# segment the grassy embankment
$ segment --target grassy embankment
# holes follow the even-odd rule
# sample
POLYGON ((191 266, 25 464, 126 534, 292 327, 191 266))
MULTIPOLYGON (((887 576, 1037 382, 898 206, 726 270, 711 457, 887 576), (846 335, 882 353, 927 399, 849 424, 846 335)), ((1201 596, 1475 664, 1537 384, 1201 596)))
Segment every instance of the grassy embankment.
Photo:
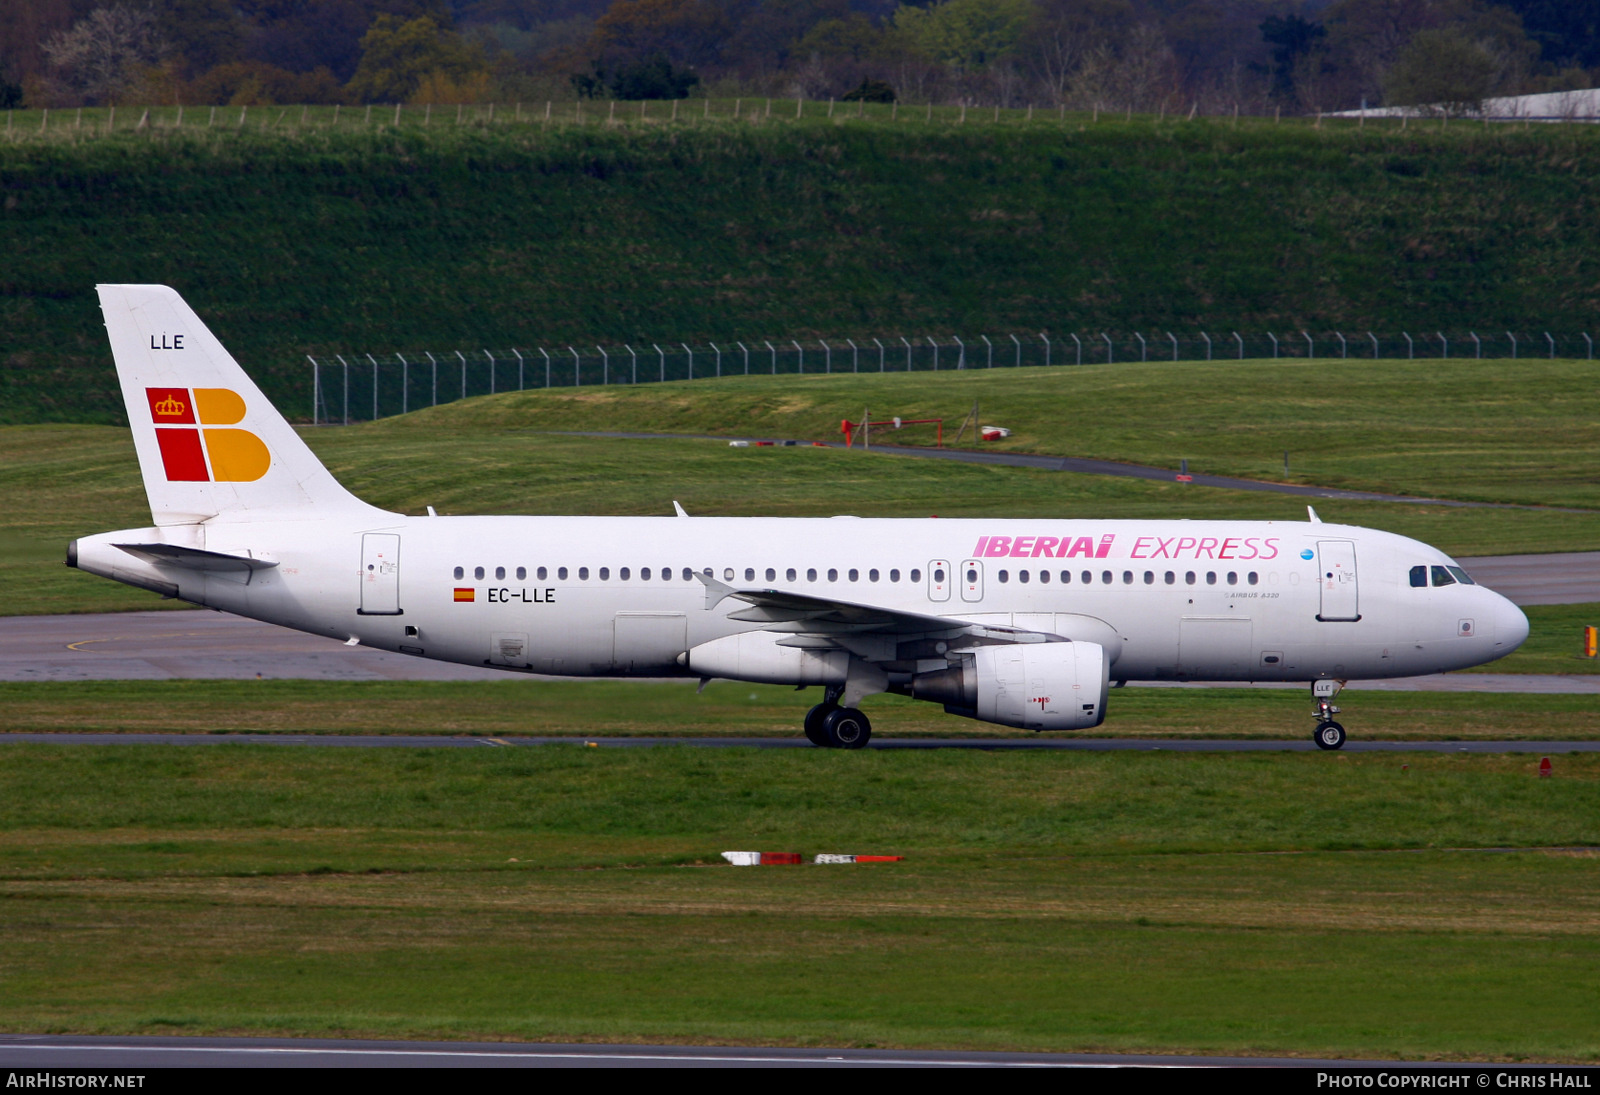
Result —
POLYGON ((10 747, 0 780, 0 912, 7 926, 0 1030, 202 1034, 212 1032, 1140 1050, 1404 1057, 1595 1059, 1596 877, 1592 864, 1600 759, 1556 757, 1557 779, 1537 780, 1534 757, 851 754, 678 749, 417 751, 10 747), (713 865, 724 848, 904 853, 907 862, 883 867, 743 870, 713 865))
POLYGON ((1278 331, 1297 354, 1299 329, 1394 330, 1573 331, 1595 312, 1597 209, 1585 190, 1600 164, 1600 136, 1583 127, 1369 127, 1107 118, 964 127, 908 118, 695 125, 392 127, 338 131, 150 129, 94 139, 20 139, 0 144, 0 245, 9 260, 0 293, 6 369, 0 421, 119 419, 93 287, 96 281, 166 282, 178 287, 292 413, 309 412, 305 353, 790 337, 1056 332, 1176 332, 1278 331))

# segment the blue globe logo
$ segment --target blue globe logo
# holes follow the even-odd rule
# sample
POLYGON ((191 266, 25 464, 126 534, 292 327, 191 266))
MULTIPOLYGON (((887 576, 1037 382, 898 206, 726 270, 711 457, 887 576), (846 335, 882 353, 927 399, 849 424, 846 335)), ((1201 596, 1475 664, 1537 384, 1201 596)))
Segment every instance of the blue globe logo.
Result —
POLYGON ((1300 553, 1301 558, 1308 561, 1314 558, 1314 553, 1310 548, 1303 549, 1300 553))

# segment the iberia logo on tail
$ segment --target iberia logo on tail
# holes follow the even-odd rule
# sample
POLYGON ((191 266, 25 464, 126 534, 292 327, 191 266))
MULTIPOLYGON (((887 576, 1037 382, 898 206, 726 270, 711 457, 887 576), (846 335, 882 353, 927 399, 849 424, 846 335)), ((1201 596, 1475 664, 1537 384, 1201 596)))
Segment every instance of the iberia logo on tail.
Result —
POLYGON ((263 478, 272 460, 266 445, 253 432, 229 427, 243 420, 246 410, 243 399, 232 390, 217 388, 146 388, 146 392, 167 479, 174 482, 251 482, 263 478))

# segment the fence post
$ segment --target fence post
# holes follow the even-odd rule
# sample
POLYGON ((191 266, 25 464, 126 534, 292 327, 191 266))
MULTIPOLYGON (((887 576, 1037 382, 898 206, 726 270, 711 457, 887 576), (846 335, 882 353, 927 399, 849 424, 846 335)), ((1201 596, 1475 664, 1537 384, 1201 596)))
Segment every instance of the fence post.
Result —
POLYGON ((1403 337, 1406 339, 1408 346, 1408 359, 1414 359, 1414 344, 1412 339, 1407 332, 1402 332, 1403 337))
POLYGON ((1045 332, 1040 332, 1040 336, 1045 345, 1045 367, 1051 366, 1051 355, 1052 347, 1051 342, 1045 332))
POLYGON ((859 350, 852 339, 847 339, 847 343, 851 346, 853 357, 853 372, 859 373, 859 350))
POLYGON ((461 363, 461 399, 467 398, 467 363, 463 353, 459 349, 456 353, 461 363))
POLYGON ((1271 339, 1273 347, 1273 359, 1276 360, 1279 355, 1279 342, 1274 333, 1268 332, 1268 337, 1271 339))
POLYGON ((581 358, 577 351, 569 345, 569 351, 573 354, 575 361, 575 369, 574 373, 575 379, 575 386, 581 386, 581 358))
POLYGON ((776 375, 776 363, 777 357, 775 348, 768 339, 765 343, 771 353, 771 371, 772 375, 776 375))
POLYGON ((512 352, 516 356, 518 363, 518 390, 521 391, 525 389, 524 378, 524 362, 521 354, 514 346, 512 352))
POLYGON ((964 370, 965 354, 965 349, 964 344, 958 336, 952 336, 959 349, 957 370, 964 370))
POLYGON ((1341 347, 1341 359, 1346 359, 1348 356, 1346 339, 1341 332, 1334 332, 1340 343, 1341 347))
POLYGON ((343 369, 343 424, 348 426, 349 422, 349 370, 348 363, 343 360, 342 355, 336 355, 343 369))
POLYGON ((631 369, 631 383, 637 385, 637 356, 636 352, 632 350, 631 345, 625 344, 625 348, 630 353, 631 369))
POLYGON ((373 355, 368 353, 369 362, 372 364, 373 374, 373 409, 372 420, 376 421, 379 416, 378 411, 378 393, 379 371, 378 365, 373 355))
POLYGON ((902 342, 905 344, 907 353, 906 357, 907 361, 907 372, 912 371, 912 347, 908 340, 903 336, 901 336, 902 342))
POLYGON ((878 347, 880 352, 880 373, 884 372, 886 367, 885 362, 885 349, 882 344, 877 338, 873 340, 878 347))
POLYGON ((1074 333, 1070 334, 1076 346, 1076 364, 1082 366, 1082 346, 1081 339, 1074 333))
POLYGON ((1436 332, 1441 341, 1443 349, 1443 358, 1448 360, 1448 342, 1442 332, 1436 332))
POLYGON ((1381 357, 1381 350, 1379 341, 1375 335, 1369 329, 1368 333, 1374 347, 1374 359, 1381 357))
POLYGON ((432 379, 431 384, 431 406, 437 406, 437 397, 438 377, 437 362, 430 351, 426 355, 429 359, 431 366, 432 379))
POLYGON ((1302 334, 1306 339, 1308 343, 1308 360, 1314 360, 1314 341, 1307 331, 1303 329, 1302 334))
POLYGON ((1102 332, 1101 337, 1106 342, 1108 349, 1108 355, 1107 364, 1113 363, 1114 358, 1114 350, 1112 341, 1106 333, 1102 332))
POLYGON ((1134 332, 1134 337, 1140 342, 1141 348, 1141 362, 1145 362, 1148 360, 1147 345, 1146 341, 1142 333, 1134 332))
POLYGON ((986 346, 986 368, 993 369, 993 346, 987 336, 980 335, 986 346))
POLYGON ((939 345, 931 336, 927 336, 927 341, 933 346, 933 370, 938 372, 939 366, 939 345))
POLYGON ((1015 351, 1016 355, 1015 362, 1015 367, 1021 367, 1021 344, 1019 339, 1013 334, 1010 335, 1015 345, 1015 351))
POLYGON ((551 373, 552 363, 549 355, 542 346, 538 348, 545 361, 546 366, 545 373, 545 383, 544 387, 547 391, 551 386, 552 378, 551 373))
POLYGON ((798 371, 800 375, 804 375, 804 367, 803 348, 796 340, 790 340, 797 350, 798 358, 798 371))
POLYGON ((827 345, 825 341, 819 338, 819 342, 823 347, 825 351, 825 372, 831 375, 831 348, 827 345))
POLYGON ((1179 359, 1179 350, 1178 341, 1174 335, 1169 331, 1167 335, 1173 346, 1173 360, 1176 364, 1179 359))
POLYGON ((1506 333, 1511 343, 1512 349, 1512 358, 1514 361, 1517 357, 1518 348, 1516 336, 1508 330, 1506 333))
POLYGON ((1546 331, 1545 336, 1549 344, 1549 358, 1553 360, 1556 348, 1555 341, 1548 331, 1546 331))
POLYGON ((744 361, 744 371, 745 375, 749 375, 749 352, 747 347, 741 341, 736 343, 740 348, 743 353, 744 361))
POLYGON ((490 364, 490 395, 496 394, 496 362, 490 350, 484 348, 484 352, 490 364))
POLYGON ((320 393, 320 367, 315 358, 307 355, 308 359, 313 365, 313 425, 318 425, 318 408, 320 393))
POLYGON ((603 347, 597 344, 596 348, 600 353, 603 359, 603 377, 602 381, 603 385, 609 385, 609 357, 603 347))
POLYGON ((1481 360, 1481 341, 1475 332, 1469 331, 1469 335, 1475 343, 1475 359, 1481 360))
POLYGON ((660 374, 659 378, 661 382, 665 382, 665 356, 658 344, 652 344, 658 353, 660 374))
POLYGON ((1241 335, 1237 331, 1233 332, 1233 337, 1237 340, 1239 349, 1238 356, 1238 360, 1243 360, 1245 351, 1244 342, 1241 335))
POLYGON ((719 379, 722 375, 721 352, 714 342, 710 344, 716 355, 716 375, 719 379))
POLYGON ((691 349, 684 343, 679 344, 685 349, 687 357, 687 380, 693 380, 693 354, 691 349))
POLYGON ((1211 361, 1213 356, 1212 347, 1212 341, 1207 333, 1203 331, 1200 334, 1206 345, 1206 361, 1211 361))
POLYGON ((1586 331, 1583 335, 1587 345, 1587 360, 1593 360, 1593 340, 1586 331))

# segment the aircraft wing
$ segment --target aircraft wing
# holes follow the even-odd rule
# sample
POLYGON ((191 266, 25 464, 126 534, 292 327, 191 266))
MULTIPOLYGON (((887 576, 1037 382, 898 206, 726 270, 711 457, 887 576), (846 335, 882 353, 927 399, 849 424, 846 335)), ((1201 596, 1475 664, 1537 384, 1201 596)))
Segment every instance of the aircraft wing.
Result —
POLYGON ((706 587, 706 606, 708 610, 729 598, 749 605, 730 613, 728 619, 756 624, 758 630, 785 634, 779 645, 813 649, 847 649, 869 660, 893 660, 906 655, 900 644, 917 640, 939 640, 954 648, 994 644, 1048 642, 1061 637, 1026 629, 961 620, 784 591, 735 588, 704 574, 696 575, 706 587))

